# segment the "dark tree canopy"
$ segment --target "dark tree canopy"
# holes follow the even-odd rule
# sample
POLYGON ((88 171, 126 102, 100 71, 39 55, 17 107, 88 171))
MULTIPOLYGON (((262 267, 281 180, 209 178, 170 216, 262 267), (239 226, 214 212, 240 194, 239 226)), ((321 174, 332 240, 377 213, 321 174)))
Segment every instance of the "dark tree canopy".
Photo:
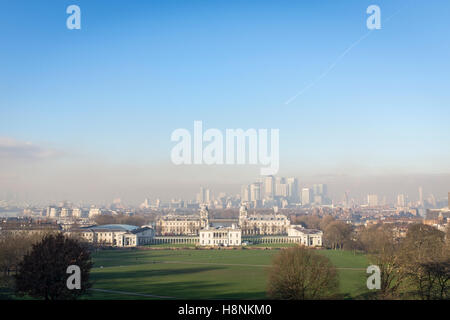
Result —
POLYGON ((75 299, 85 293, 91 286, 89 279, 89 273, 92 266, 90 253, 85 244, 74 239, 68 238, 61 234, 46 236, 41 242, 34 244, 31 251, 25 255, 18 267, 18 272, 16 276, 16 294, 21 295, 26 294, 35 298, 42 298, 46 300, 68 300, 75 299), (72 275, 67 273, 67 268, 71 265, 75 265, 79 267, 81 271, 81 289, 75 289, 69 290, 67 287, 67 279, 72 275))
POLYGON ((269 297, 273 299, 292 300, 321 299, 333 298, 338 291, 339 283, 336 269, 332 264, 328 258, 304 247, 294 247, 283 251, 275 257, 270 275, 268 293, 269 297))

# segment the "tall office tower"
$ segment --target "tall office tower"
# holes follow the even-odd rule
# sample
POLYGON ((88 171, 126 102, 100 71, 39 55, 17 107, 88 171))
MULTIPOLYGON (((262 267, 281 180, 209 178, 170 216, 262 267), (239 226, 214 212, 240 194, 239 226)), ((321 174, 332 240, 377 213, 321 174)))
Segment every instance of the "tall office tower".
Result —
POLYGON ((290 201, 298 201, 299 197, 298 179, 293 177, 289 178, 287 178, 288 193, 288 197, 292 200, 290 201))
POLYGON ((344 206, 348 208, 350 206, 349 197, 349 191, 346 191, 344 194, 344 206))
POLYGON ((203 187, 200 187, 200 190, 198 194, 198 202, 200 203, 204 203, 205 197, 205 192, 203 187))
POLYGON ((250 200, 253 201, 260 201, 261 199, 261 188, 260 183, 254 183, 250 185, 250 200))
POLYGON ((201 204, 204 203, 205 203, 206 199, 206 194, 205 194, 206 192, 204 188, 202 187, 200 187, 199 193, 197 195, 197 203, 201 204))
POLYGON ((308 188, 303 188, 301 192, 301 195, 302 205, 306 205, 310 203, 311 201, 311 190, 308 188))
POLYGON ((241 188, 241 203, 243 202, 247 202, 251 201, 250 186, 248 185, 243 185, 241 188))
POLYGON ((402 207, 406 207, 406 199, 404 194, 399 194, 397 197, 397 207, 404 208, 402 207))
POLYGON ((264 184, 264 197, 267 198, 273 198, 274 194, 274 190, 275 180, 273 176, 269 175, 270 176, 265 176, 263 180, 264 184))
POLYGON ((423 206, 424 205, 423 198, 423 189, 420 185, 419 190, 419 206, 423 206))
POLYGON ((325 184, 314 184, 313 187, 313 191, 314 195, 320 195, 324 197, 327 195, 327 185, 325 184))
POLYGON ((289 196, 288 185, 284 183, 277 183, 276 186, 276 196, 283 197, 287 197, 289 196))
POLYGON ((204 199, 205 203, 210 203, 208 202, 212 201, 212 195, 210 189, 205 189, 204 194, 204 199))
POLYGON ((286 197, 288 196, 288 190, 286 182, 286 179, 282 177, 277 177, 275 181, 275 196, 286 197))
POLYGON ((327 196, 327 185, 325 184, 315 184, 314 183, 312 192, 313 194, 314 202, 317 204, 324 204, 329 202, 327 196))
POLYGON ((150 203, 148 198, 145 198, 143 203, 140 206, 141 209, 148 209, 150 207, 150 203))
POLYGON ((378 196, 375 194, 369 194, 367 197, 367 203, 369 207, 374 207, 378 206, 378 196))

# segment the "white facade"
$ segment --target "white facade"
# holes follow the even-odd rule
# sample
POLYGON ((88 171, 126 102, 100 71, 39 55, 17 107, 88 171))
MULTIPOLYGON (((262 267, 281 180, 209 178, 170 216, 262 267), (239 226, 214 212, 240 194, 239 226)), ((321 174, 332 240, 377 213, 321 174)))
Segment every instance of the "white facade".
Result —
POLYGON ((125 247, 132 247, 141 245, 150 244, 155 234, 153 229, 147 226, 146 226, 132 230, 124 230, 119 224, 116 228, 109 226, 102 228, 102 226, 98 226, 90 228, 84 228, 79 231, 79 234, 87 241, 91 243, 108 246, 125 247))
POLYGON ((369 194, 367 198, 368 199, 367 202, 369 207, 375 207, 379 205, 378 200, 378 195, 374 194, 369 194))
POLYGON ((303 205, 306 205, 310 203, 311 201, 311 192, 309 188, 303 188, 301 192, 301 200, 303 205))
POLYGON ((102 211, 101 213, 101 209, 95 208, 91 208, 89 211, 89 218, 95 217, 96 216, 101 215, 102 211))
POLYGON ((299 225, 292 225, 288 230, 288 237, 290 237, 295 238, 300 241, 295 241, 306 246, 322 246, 322 242, 323 232, 319 230, 306 229, 299 225))
POLYGON ((213 228, 208 228, 200 230, 200 240, 199 242, 201 246, 241 246, 241 230, 233 226, 234 227, 230 227, 224 228, 225 227, 213 228))

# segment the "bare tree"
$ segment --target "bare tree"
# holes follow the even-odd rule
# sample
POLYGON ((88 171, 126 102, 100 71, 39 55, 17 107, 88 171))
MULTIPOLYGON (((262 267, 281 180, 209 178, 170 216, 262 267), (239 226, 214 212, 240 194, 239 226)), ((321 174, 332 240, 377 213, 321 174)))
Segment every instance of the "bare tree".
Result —
POLYGON ((398 297, 401 286, 404 282, 406 275, 402 259, 399 250, 399 243, 395 242, 393 230, 389 225, 377 225, 364 229, 359 236, 359 241, 364 251, 368 253, 368 257, 371 264, 377 265, 380 269, 381 274, 380 289, 378 292, 378 296, 383 299, 390 299, 398 297))
POLYGON ((351 225, 341 221, 333 221, 327 225, 324 231, 324 241, 325 245, 333 249, 343 249, 345 244, 352 240, 352 233, 353 229, 351 225))
POLYGON ((334 298, 339 286, 337 271, 328 258, 304 247, 295 247, 284 250, 278 255, 274 259, 270 273, 268 292, 268 296, 273 299, 293 300, 320 299, 334 298))
POLYGON ((445 233, 440 231, 434 227, 422 224, 416 224, 409 227, 406 237, 403 242, 402 251, 402 257, 404 266, 408 279, 413 286, 413 290, 409 290, 409 294, 413 295, 425 300, 436 299, 443 299, 448 298, 448 291, 450 272, 449 264, 450 258, 447 246, 445 240, 445 233))

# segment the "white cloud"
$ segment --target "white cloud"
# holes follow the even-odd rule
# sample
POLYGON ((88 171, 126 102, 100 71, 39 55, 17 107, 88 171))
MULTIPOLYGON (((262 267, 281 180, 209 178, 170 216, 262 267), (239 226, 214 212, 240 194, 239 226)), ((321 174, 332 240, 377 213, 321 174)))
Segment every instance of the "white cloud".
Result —
POLYGON ((6 137, 0 137, 0 160, 30 160, 52 158, 61 154, 55 150, 48 148, 36 145, 30 142, 25 142, 17 140, 12 138, 6 137))

